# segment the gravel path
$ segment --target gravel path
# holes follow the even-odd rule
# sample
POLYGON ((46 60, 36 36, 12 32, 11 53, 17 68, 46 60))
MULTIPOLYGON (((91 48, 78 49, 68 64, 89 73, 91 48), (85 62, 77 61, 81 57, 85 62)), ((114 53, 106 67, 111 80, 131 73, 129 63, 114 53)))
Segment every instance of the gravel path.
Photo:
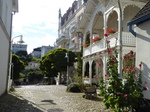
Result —
POLYGON ((66 92, 66 86, 60 85, 44 85, 42 86, 35 85, 31 86, 19 86, 15 87, 16 92, 12 92, 0 98, 0 112, 113 112, 113 111, 105 109, 101 98, 99 97, 93 100, 90 100, 83 98, 84 93, 70 93, 66 92))

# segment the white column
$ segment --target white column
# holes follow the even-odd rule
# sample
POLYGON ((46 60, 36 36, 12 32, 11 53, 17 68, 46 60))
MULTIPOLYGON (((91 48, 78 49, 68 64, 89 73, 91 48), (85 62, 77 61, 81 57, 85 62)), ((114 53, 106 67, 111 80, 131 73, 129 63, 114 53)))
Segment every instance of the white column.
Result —
POLYGON ((89 63, 89 78, 90 80, 89 81, 91 85, 92 83, 92 60, 90 60, 89 63))
POLYGON ((119 16, 119 22, 118 26, 119 30, 118 29, 119 34, 118 32, 119 42, 119 52, 118 56, 119 62, 119 67, 118 72, 122 77, 122 11, 121 7, 120 0, 118 0, 119 16))

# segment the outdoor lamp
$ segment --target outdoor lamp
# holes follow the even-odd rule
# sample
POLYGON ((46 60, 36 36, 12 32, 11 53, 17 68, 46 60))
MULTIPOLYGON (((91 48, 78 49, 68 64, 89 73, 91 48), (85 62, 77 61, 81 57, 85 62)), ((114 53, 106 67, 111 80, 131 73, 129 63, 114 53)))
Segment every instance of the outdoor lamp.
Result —
POLYGON ((69 58, 68 53, 67 51, 65 58, 67 58, 67 86, 68 84, 69 75, 68 72, 68 68, 69 58))
POLYGON ((13 40, 18 37, 20 37, 20 40, 17 42, 21 44, 24 43, 25 43, 22 38, 24 36, 21 35, 17 35, 19 36, 16 36, 11 39, 10 46, 10 54, 9 67, 8 81, 8 88, 7 86, 8 92, 11 86, 12 88, 13 78, 13 66, 14 66, 12 62, 12 50, 13 40), (12 82, 11 79, 11 70, 12 72, 12 82))

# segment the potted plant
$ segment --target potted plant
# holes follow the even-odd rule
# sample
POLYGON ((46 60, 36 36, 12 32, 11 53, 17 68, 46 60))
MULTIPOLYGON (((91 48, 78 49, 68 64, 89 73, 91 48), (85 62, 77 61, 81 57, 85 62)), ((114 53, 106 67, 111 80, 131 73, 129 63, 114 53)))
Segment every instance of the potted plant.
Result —
POLYGON ((95 42, 101 40, 101 37, 99 36, 97 36, 93 38, 92 41, 93 42, 95 42))
POLYGON ((107 29, 106 34, 108 35, 116 33, 118 31, 115 29, 107 29))

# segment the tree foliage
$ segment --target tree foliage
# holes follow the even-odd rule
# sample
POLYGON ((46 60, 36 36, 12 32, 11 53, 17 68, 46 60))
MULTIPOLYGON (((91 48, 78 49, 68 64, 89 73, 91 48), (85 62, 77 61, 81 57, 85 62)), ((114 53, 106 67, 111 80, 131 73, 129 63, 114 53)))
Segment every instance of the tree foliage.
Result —
POLYGON ((67 64, 69 65, 68 66, 72 66, 75 61, 75 53, 70 50, 63 48, 57 48, 53 50, 52 50, 42 57, 41 61, 40 62, 40 68, 47 76, 52 77, 57 76, 58 72, 66 71, 67 67, 67 64), (65 58, 65 56, 68 51, 69 62, 68 64, 67 62, 67 58, 65 58))
POLYGON ((28 61, 29 63, 32 59, 32 57, 30 53, 28 56, 27 51, 19 51, 15 53, 17 54, 15 55, 19 56, 19 59, 24 62, 25 65, 28 65, 28 61))
POLYGON ((13 77, 13 79, 19 79, 20 75, 19 76, 20 72, 22 72, 25 68, 25 66, 23 61, 19 60, 19 57, 17 55, 13 54, 12 54, 12 64, 13 62, 12 69, 12 73, 11 73, 13 77))
POLYGON ((37 69, 27 69, 22 72, 24 75, 24 79, 27 78, 29 79, 29 82, 39 81, 43 79, 44 76, 41 70, 37 69))

